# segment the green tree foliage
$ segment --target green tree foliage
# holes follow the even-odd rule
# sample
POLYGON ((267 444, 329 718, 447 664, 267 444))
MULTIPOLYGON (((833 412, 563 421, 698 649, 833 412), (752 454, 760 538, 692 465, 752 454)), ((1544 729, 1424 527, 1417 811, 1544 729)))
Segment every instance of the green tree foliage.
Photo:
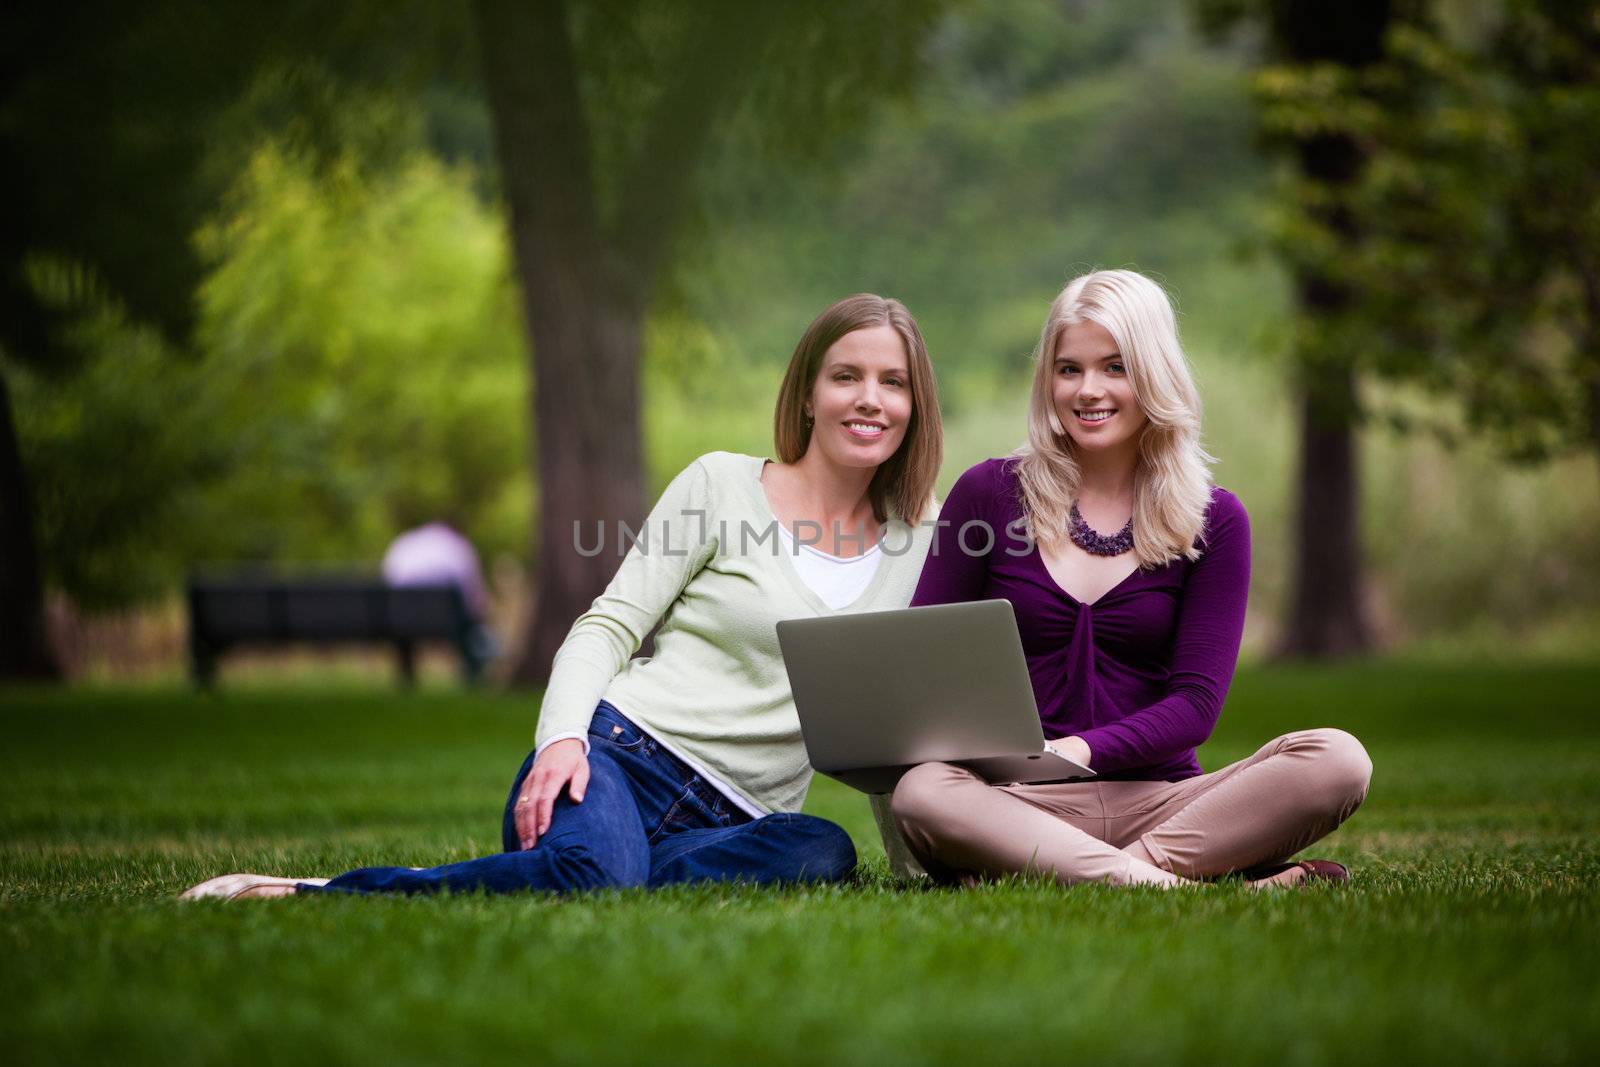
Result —
MULTIPOLYGON (((66 379, 17 366, 12 372, 18 434, 35 488, 36 519, 46 580, 87 608, 113 607, 167 592, 179 581, 196 535, 207 528, 198 521, 196 488, 226 470, 222 425, 214 419, 214 395, 199 364, 178 357, 158 330, 132 323, 116 305, 107 304, 74 317, 67 329, 80 366, 66 379)), ((36 263, 32 272, 45 290, 58 286, 71 268, 59 263, 36 263)))
MULTIPOLYGON (((203 267, 189 236, 228 182, 250 137, 241 138, 235 104, 263 70, 338 69, 347 86, 417 85, 420 71, 457 78, 472 51, 462 46, 467 24, 456 6, 421 0, 330 5, 293 0, 271 5, 154 0, 131 7, 111 0, 69 4, 19 3, 0 6, 0 676, 46 677, 55 673, 43 626, 41 563, 36 538, 35 491, 63 500, 76 497, 81 490, 38 485, 20 451, 10 378, 21 373, 61 378, 100 358, 78 342, 103 336, 104 315, 154 327, 176 348, 186 347, 194 316, 193 293, 203 267), (42 260, 74 283, 64 291, 40 292, 34 264, 42 260)), ((332 98, 279 96, 296 107, 272 117, 311 133, 340 110, 305 106, 332 98)), ((88 417, 83 432, 95 433, 102 420, 88 417)), ((161 503, 146 499, 145 511, 160 511, 161 503)), ((114 542, 116 530, 98 531, 114 542)), ((74 526, 74 538, 91 532, 74 526)))
POLYGON ((214 268, 201 285, 197 342, 208 361, 227 370, 238 475, 217 490, 217 507, 236 514, 234 551, 253 559, 372 559, 399 527, 449 515, 493 551, 519 546, 528 496, 517 480, 524 468, 523 351, 500 219, 473 194, 474 173, 418 155, 393 171, 371 175, 349 156, 316 174, 305 160, 271 144, 256 152, 218 220, 200 232, 200 248, 214 268))
MULTIPOLYGON (((74 320, 70 342, 86 362, 69 378, 20 373, 17 391, 22 448, 39 487, 39 520, 48 579, 88 608, 117 606, 173 588, 195 561, 374 562, 395 530, 448 515, 490 552, 518 549, 527 520, 523 422, 524 360, 502 228, 495 213, 476 196, 471 168, 449 168, 420 152, 377 170, 353 152, 323 160, 280 141, 260 145, 195 243, 207 271, 198 291, 194 352, 183 353, 106 301, 74 320)), ((62 264, 36 266, 35 283, 45 294, 69 289, 73 273, 62 264)))
MULTIPOLYGON (((116 0, 87 0, 75 5, 18 2, 0 11, 0 198, 5 240, 0 246, 0 340, 12 360, 63 365, 75 354, 51 332, 75 311, 38 298, 24 277, 23 260, 41 253, 82 265, 139 320, 153 323, 181 344, 194 316, 192 292, 205 265, 187 238, 199 220, 210 213, 262 129, 289 130, 307 145, 338 147, 361 133, 345 104, 358 93, 415 88, 431 80, 461 78, 471 67, 470 26, 458 6, 425 0, 358 0, 336 5, 299 0, 270 4, 152 0, 131 7, 116 0)), ((385 130, 364 132, 371 146, 385 130)))
MULTIPOLYGON (((1441 17, 1400 26, 1390 35, 1387 62, 1357 78, 1310 79, 1282 88, 1283 121, 1339 126, 1367 145, 1372 162, 1361 183, 1348 191, 1346 208, 1368 234, 1359 255, 1338 261, 1312 233, 1302 246, 1368 295, 1341 342, 1366 367, 1387 377, 1420 382, 1455 401, 1459 418, 1424 420, 1450 437, 1486 431, 1515 458, 1538 459, 1577 445, 1600 451, 1600 173, 1594 154, 1600 131, 1600 6, 1556 0, 1512 0, 1486 20, 1464 24, 1441 17)), ((1384 412, 1404 426, 1419 419, 1415 410, 1384 412)))
POLYGON ((843 292, 878 289, 906 301, 933 340, 940 374, 963 382, 946 397, 957 407, 997 377, 1010 385, 1022 373, 1049 300, 1073 273, 1092 266, 1134 266, 1180 284, 1186 305, 1219 311, 1186 324, 1233 348, 1252 342, 1278 309, 1273 265, 1237 266, 1236 247, 1257 230, 1252 201, 1264 193, 1267 175, 1253 151, 1242 62, 1231 50, 1203 48, 1179 7, 1155 2, 1057 4, 1011 0, 952 10, 930 42, 925 79, 912 102, 891 108, 811 161, 755 186, 740 179, 749 140, 732 136, 717 159, 704 212, 712 242, 677 285, 696 315, 738 340, 748 359, 782 360, 809 316, 843 292), (722 294, 747 292, 762 298, 730 301, 722 294))

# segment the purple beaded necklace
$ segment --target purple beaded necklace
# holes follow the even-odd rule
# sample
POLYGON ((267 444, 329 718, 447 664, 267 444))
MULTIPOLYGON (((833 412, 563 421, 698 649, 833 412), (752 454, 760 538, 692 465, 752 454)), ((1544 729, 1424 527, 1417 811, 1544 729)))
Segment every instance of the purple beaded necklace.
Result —
POLYGON ((1089 526, 1080 514, 1076 501, 1071 508, 1069 519, 1069 534, 1074 544, 1092 555, 1107 557, 1113 557, 1130 551, 1134 546, 1132 516, 1120 532, 1113 536, 1102 535, 1089 526))

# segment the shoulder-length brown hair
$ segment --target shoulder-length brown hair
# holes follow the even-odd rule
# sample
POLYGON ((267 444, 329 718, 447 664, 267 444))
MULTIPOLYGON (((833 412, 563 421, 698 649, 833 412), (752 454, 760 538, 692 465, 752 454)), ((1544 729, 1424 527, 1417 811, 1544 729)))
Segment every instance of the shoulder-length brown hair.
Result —
POLYGON ((892 457, 878 467, 867 490, 877 521, 886 522, 892 516, 909 523, 918 523, 931 505, 934 485, 942 459, 942 425, 934 374, 923 336, 910 312, 897 300, 864 293, 839 300, 813 319, 796 347, 783 380, 775 410, 774 429, 777 458, 784 463, 797 463, 809 447, 812 429, 804 414, 827 350, 848 333, 887 324, 899 334, 907 353, 913 413, 904 439, 892 457))

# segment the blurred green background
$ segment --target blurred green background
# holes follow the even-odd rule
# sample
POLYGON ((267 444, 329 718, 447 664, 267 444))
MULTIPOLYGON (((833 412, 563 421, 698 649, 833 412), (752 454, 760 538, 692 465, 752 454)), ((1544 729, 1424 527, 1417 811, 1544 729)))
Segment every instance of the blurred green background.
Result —
MULTIPOLYGON (((529 360, 487 98, 462 61, 396 60, 392 33, 362 63, 406 68, 405 77, 352 76, 331 51, 245 69, 230 96, 183 84, 184 57, 165 74, 189 109, 150 115, 150 124, 191 122, 195 200, 185 255, 199 263, 185 334, 159 329, 82 261, 46 246, 18 251, 31 292, 58 311, 54 339, 75 354, 68 369, 0 349, 34 516, 53 636, 69 669, 81 676, 174 675, 183 669, 178 591, 193 566, 220 561, 371 566, 401 528, 453 514, 486 558, 502 626, 521 627, 538 501, 530 465, 529 360)), ((1279 239, 1294 165, 1262 137, 1262 72, 1273 56, 1268 22, 1216 9, 1251 5, 1012 0, 916 7, 914 70, 811 130, 755 102, 734 112, 701 154, 685 223, 643 318, 643 432, 651 495, 693 456, 714 449, 769 453, 771 406, 790 350, 811 316, 840 295, 868 289, 903 299, 923 325, 938 372, 948 437, 941 492, 970 464, 1021 443, 1029 354, 1049 301, 1066 279, 1088 267, 1132 267, 1157 277, 1172 292, 1206 405, 1205 436, 1218 476, 1251 510, 1257 547, 1246 655, 1269 651, 1288 611, 1296 462, 1294 268, 1279 239)), ((1359 427, 1361 599, 1380 648, 1476 657, 1587 654, 1600 636, 1600 479, 1594 447, 1553 447, 1519 463, 1468 411, 1449 438, 1413 428, 1457 409, 1449 393, 1375 373, 1358 380, 1371 417, 1359 427)), ((622 40, 588 71, 590 103, 627 135, 628 99, 607 80, 638 42, 622 40)), ((1491 34, 1496 18, 1468 4, 1429 8, 1445 40, 1491 34)), ((415 48, 430 58, 460 46, 458 24, 429 5, 398 5, 434 35, 415 48)), ((355 49, 385 16, 359 3, 325 33, 355 49)), ((90 213, 131 224, 142 202, 109 182, 90 213)), ((173 18, 140 27, 146 49, 178 47, 173 18)), ((11 97, 8 122, 21 129, 26 99, 11 97)), ((614 2, 585 17, 634 17, 614 2)), ((670 18, 673 5, 644 5, 647 17, 670 18)))
POLYGON ((884 0, 474 0, 19 2, 0 6, 0 947, 0 1046, 14 1062, 209 1062, 269 1059, 394 1064, 516 1053, 540 1063, 971 1062, 1066 1053, 1119 1062, 1335 1063, 1373 1048, 1412 1062, 1583 1063, 1596 1042, 1600 788, 1593 703, 1600 658, 1600 4, 1563 0, 884 0), (181 887, 230 869, 309 877, 371 863, 436 863, 492 850, 506 780, 529 741, 537 696, 460 690, 441 656, 418 693, 393 693, 391 650, 230 655, 221 694, 187 691, 183 584, 196 567, 261 562, 288 573, 375 567, 401 529, 450 517, 478 544, 507 650, 498 679, 538 683, 538 661, 587 603, 578 581, 555 604, 537 542, 574 492, 626 513, 708 449, 768 453, 778 380, 806 323, 837 297, 867 289, 901 298, 921 321, 936 365, 947 434, 941 493, 968 465, 1021 443, 1031 347, 1057 290, 1089 267, 1135 267, 1169 287, 1205 401, 1205 443, 1252 516, 1255 554, 1245 659, 1382 653, 1366 663, 1245 663, 1202 759, 1215 768, 1289 729, 1332 724, 1360 735, 1377 768, 1369 802, 1318 850, 1353 864, 1353 884, 1266 896, 1229 884, 1181 895, 1025 881, 947 892, 893 885, 863 797, 819 778, 806 806, 852 833, 863 867, 851 885, 777 891, 708 886, 623 895, 178 904, 181 887), (607 454, 607 435, 643 442, 639 458, 607 454), (56 673, 74 687, 10 685, 56 673))

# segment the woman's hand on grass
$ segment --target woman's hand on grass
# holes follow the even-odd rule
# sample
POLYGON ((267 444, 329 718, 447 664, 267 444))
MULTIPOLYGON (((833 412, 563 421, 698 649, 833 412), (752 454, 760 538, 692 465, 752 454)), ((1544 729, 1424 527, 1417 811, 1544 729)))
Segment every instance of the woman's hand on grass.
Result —
POLYGON ((574 803, 581 802, 589 780, 589 767, 583 741, 576 738, 567 738, 549 744, 539 755, 523 783, 515 808, 515 825, 522 849, 531 849, 549 828, 555 801, 565 787, 574 803))
POLYGON ((1092 753, 1087 743, 1080 737, 1074 735, 1049 741, 1047 745, 1059 754, 1068 758, 1086 768, 1092 767, 1090 761, 1092 753))

